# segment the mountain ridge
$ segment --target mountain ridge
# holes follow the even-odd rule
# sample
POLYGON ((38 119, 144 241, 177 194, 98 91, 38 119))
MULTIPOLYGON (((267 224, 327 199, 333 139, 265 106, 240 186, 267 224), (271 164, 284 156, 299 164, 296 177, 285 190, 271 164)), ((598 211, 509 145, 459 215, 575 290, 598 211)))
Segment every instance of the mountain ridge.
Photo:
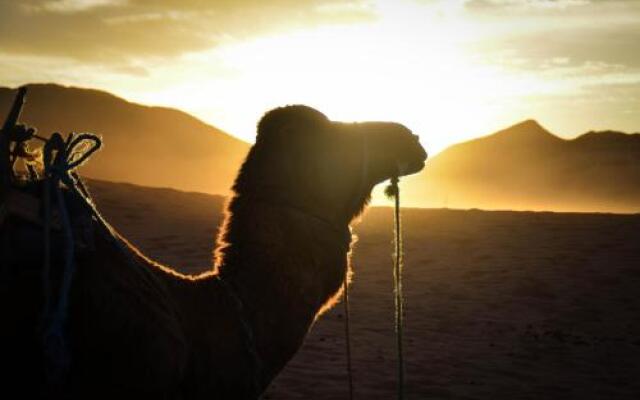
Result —
MULTIPOLYGON (((56 131, 66 134, 72 131, 81 132, 88 131, 104 137, 104 149, 92 157, 91 162, 83 166, 82 173, 91 178, 113 181, 124 181, 152 187, 173 187, 183 190, 227 194, 237 171, 249 147, 246 143, 182 111, 166 107, 150 106, 131 102, 103 90, 49 84, 29 84, 27 98, 21 118, 22 122, 35 126, 44 137, 56 131)), ((0 91, 0 115, 6 115, 17 89, 2 87, 0 91)))
POLYGON ((407 179, 412 183, 406 192, 411 205, 418 199, 423 199, 421 206, 440 207, 562 211, 640 212, 640 134, 629 134, 612 130, 602 131, 590 131, 570 139, 561 138, 549 132, 534 120, 527 120, 491 134, 449 147, 430 160, 422 174, 407 179))
MULTIPOLYGON (((491 134, 453 145, 430 159, 423 173, 404 178, 403 203, 408 206, 529 210, 574 211, 634 212, 640 211, 640 133, 629 134, 612 130, 592 131, 567 139, 555 135, 534 119, 527 119, 491 134)), ((105 91, 52 84, 31 84, 22 120, 39 128, 45 135, 55 131, 89 131, 102 135, 105 140, 104 150, 95 155, 81 172, 89 178, 156 187, 168 187, 183 190, 227 195, 248 148, 248 144, 188 114, 173 108, 144 105, 128 101, 105 91)), ((0 88, 0 115, 6 115, 16 89, 0 88)))

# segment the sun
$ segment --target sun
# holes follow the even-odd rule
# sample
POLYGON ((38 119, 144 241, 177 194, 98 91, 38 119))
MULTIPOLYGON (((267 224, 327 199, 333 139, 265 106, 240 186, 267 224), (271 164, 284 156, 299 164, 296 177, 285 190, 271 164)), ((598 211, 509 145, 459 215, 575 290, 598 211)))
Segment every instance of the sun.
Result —
POLYGON ((231 45, 216 54, 229 65, 233 65, 243 77, 238 92, 246 95, 241 98, 246 108, 256 113, 285 104, 304 103, 321 110, 333 119, 350 121, 369 120, 391 120, 404 123, 421 136, 427 145, 438 151, 451 142, 455 132, 450 132, 451 122, 468 120, 472 123, 489 116, 486 109, 478 106, 478 98, 471 95, 480 91, 479 86, 486 85, 486 77, 478 76, 455 47, 430 39, 437 34, 426 30, 415 35, 412 41, 401 41, 382 23, 372 25, 332 26, 261 38, 248 42, 231 45))

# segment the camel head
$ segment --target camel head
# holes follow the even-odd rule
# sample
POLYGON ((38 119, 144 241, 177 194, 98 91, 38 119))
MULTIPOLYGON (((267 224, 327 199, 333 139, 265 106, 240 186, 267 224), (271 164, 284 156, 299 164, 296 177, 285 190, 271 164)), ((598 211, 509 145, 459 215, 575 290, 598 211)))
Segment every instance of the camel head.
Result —
POLYGON ((275 109, 265 114, 258 125, 256 142, 249 153, 234 187, 237 195, 248 195, 283 203, 335 221, 349 221, 364 208, 374 186, 392 177, 417 173, 423 168, 427 155, 416 135, 403 125, 390 122, 371 122, 349 123, 332 121, 315 109, 300 104, 275 109))

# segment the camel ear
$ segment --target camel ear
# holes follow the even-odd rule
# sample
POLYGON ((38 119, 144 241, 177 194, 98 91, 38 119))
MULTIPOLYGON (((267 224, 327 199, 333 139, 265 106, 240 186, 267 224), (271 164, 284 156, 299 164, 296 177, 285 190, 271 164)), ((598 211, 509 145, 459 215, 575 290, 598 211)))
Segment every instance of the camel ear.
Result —
POLYGON ((302 105, 291 105, 289 106, 277 108, 266 113, 258 124, 256 143, 261 142, 278 142, 282 140, 292 139, 299 135, 308 135, 318 131, 330 122, 326 116, 320 112, 310 107, 302 105))

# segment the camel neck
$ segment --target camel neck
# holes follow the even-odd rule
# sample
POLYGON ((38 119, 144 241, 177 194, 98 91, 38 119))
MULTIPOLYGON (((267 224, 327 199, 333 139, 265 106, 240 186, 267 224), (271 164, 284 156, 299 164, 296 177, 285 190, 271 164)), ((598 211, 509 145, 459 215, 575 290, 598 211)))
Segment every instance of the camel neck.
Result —
POLYGON ((268 196, 252 194, 238 197, 232 201, 237 205, 244 203, 258 205, 263 204, 275 209, 281 209, 283 213, 287 213, 299 214, 303 219, 307 218, 310 224, 315 224, 324 225, 328 231, 334 231, 335 237, 341 241, 344 248, 348 249, 351 239, 351 230, 349 224, 349 219, 346 213, 344 215, 326 216, 307 207, 298 205, 288 199, 276 196, 268 196))
POLYGON ((351 234, 348 225, 341 232, 331 225, 302 211, 263 202, 242 202, 232 201, 228 207, 229 215, 219 242, 220 246, 217 254, 220 277, 232 284, 243 304, 246 316, 252 327, 259 356, 263 363, 265 376, 271 379, 295 353, 311 325, 319 314, 335 302, 341 288, 351 242, 351 234))

